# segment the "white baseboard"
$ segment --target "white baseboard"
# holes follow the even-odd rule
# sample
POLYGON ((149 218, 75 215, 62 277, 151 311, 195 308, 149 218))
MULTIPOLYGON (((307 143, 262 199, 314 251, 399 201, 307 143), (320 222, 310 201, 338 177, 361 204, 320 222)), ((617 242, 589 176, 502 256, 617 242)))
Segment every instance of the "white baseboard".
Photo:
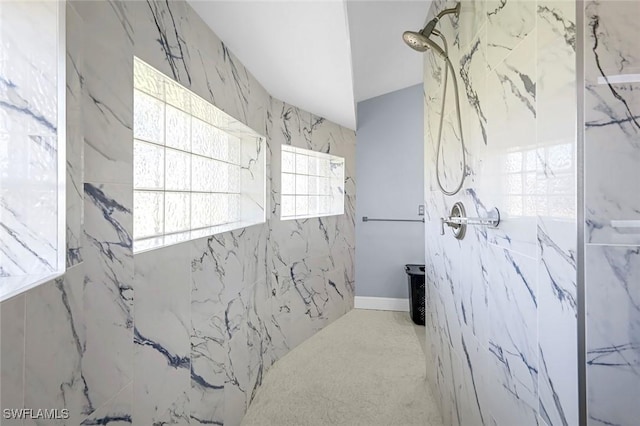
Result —
POLYGON ((409 312, 409 300, 407 299, 372 297, 366 297, 356 296, 354 302, 354 308, 356 309, 379 310, 390 311, 409 312))

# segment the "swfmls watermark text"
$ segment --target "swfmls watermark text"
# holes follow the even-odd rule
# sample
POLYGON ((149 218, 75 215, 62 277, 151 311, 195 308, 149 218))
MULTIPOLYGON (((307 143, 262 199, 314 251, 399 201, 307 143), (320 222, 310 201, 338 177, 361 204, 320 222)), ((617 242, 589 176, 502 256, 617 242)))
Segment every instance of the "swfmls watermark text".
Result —
POLYGON ((13 409, 5 408, 2 412, 3 418, 8 420, 10 419, 14 420, 19 419, 34 419, 57 420, 69 419, 69 409, 25 409, 27 408, 13 409))

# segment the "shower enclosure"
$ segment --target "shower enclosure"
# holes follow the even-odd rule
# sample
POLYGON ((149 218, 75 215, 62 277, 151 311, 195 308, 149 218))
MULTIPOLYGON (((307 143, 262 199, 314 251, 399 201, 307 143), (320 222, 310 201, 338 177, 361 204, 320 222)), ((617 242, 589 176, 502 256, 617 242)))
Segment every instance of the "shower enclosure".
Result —
POLYGON ((434 1, 423 29, 405 36, 405 42, 424 53, 426 254, 428 363, 427 373, 447 425, 612 425, 637 426, 640 422, 640 161, 640 1, 501 0, 460 2, 459 13, 437 14, 459 6, 455 1, 434 1), (469 227, 463 240, 454 238, 449 228, 441 237, 442 219, 460 201, 470 217, 487 218, 496 207, 500 213, 499 227, 469 227), (448 42, 446 50, 431 46, 439 35, 448 42), (459 108, 451 89, 456 79, 460 84, 459 108), (460 192, 447 191, 462 182, 460 192), (454 72, 447 71, 449 59, 454 72))

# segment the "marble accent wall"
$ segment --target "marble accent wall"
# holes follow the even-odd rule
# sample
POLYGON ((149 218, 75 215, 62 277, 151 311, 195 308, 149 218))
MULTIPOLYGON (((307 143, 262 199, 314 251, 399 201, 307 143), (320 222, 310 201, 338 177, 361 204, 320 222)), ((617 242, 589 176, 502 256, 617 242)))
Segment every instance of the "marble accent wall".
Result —
POLYGON ((9 297, 22 287, 64 270, 64 239, 59 230, 59 223, 63 223, 64 215, 58 213, 59 186, 63 181, 59 175, 59 151, 64 152, 64 132, 59 129, 59 106, 64 104, 59 88, 64 76, 58 76, 59 30, 64 28, 64 20, 58 23, 59 6, 54 2, 37 1, 32 3, 16 2, 3 3, 0 18, 0 44, 2 51, 0 62, 0 299, 9 297), (29 26, 20 25, 26 18, 34 24, 29 26))
MULTIPOLYGON (((238 425, 267 369, 292 348, 352 308, 354 279, 355 132, 272 98, 185 2, 71 1, 67 3, 67 74, 68 153, 68 213, 68 270, 63 276, 0 304, 0 359, 1 373, 0 408, 68 408, 69 420, 31 421, 24 424, 96 425, 205 424, 238 425), (135 255, 132 248, 133 145, 133 59, 134 54, 268 138, 261 153, 267 159, 268 222, 135 255), (346 157, 345 215, 283 222, 279 220, 279 157, 282 143, 346 157)), ((3 420, 2 425, 23 423, 3 420)), ((243 173, 253 173, 250 166, 243 173)))
MULTIPOLYGON (((425 127, 425 166, 427 318, 427 373, 446 425, 550 426, 578 424, 576 268, 576 165, 576 36, 575 3, 568 1, 463 1, 460 17, 447 16, 441 20, 438 27, 447 40, 449 53, 460 87, 462 133, 457 125, 453 87, 450 81, 446 98, 440 172, 446 189, 454 188, 462 173, 460 138, 463 134, 467 154, 466 181, 461 192, 451 197, 444 196, 436 184, 436 152, 445 65, 442 59, 429 52, 424 55, 425 127), (494 206, 500 210, 502 219, 499 228, 469 227, 464 241, 454 239, 449 229, 440 236, 440 220, 458 200, 463 202, 469 217, 485 217, 494 206)), ((435 1, 428 18, 446 7, 453 7, 455 2, 435 1)))
POLYGON ((268 120, 268 138, 273 142, 270 146, 271 182, 270 236, 269 240, 267 281, 270 291, 275 297, 273 309, 280 322, 281 331, 286 337, 278 350, 285 351, 294 347, 353 307, 355 266, 355 133, 336 124, 272 98, 271 108, 268 120), (285 144, 331 154, 345 158, 345 215, 309 219, 280 221, 280 176, 281 146, 285 144))
POLYGON ((640 219, 640 193, 637 189, 640 179, 640 58, 638 43, 640 36, 640 3, 632 1, 586 1, 584 5, 585 95, 585 253, 587 369, 587 404, 589 425, 636 425, 640 416, 638 397, 640 390, 640 229, 632 225, 640 219))

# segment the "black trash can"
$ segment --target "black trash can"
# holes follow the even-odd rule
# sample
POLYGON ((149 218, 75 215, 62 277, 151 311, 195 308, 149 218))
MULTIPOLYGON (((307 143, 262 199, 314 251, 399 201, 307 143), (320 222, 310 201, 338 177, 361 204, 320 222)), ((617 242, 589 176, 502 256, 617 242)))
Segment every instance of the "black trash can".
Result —
POLYGON ((408 264, 404 266, 408 277, 409 293, 410 315, 414 323, 418 325, 425 325, 425 265, 412 264, 408 264))

